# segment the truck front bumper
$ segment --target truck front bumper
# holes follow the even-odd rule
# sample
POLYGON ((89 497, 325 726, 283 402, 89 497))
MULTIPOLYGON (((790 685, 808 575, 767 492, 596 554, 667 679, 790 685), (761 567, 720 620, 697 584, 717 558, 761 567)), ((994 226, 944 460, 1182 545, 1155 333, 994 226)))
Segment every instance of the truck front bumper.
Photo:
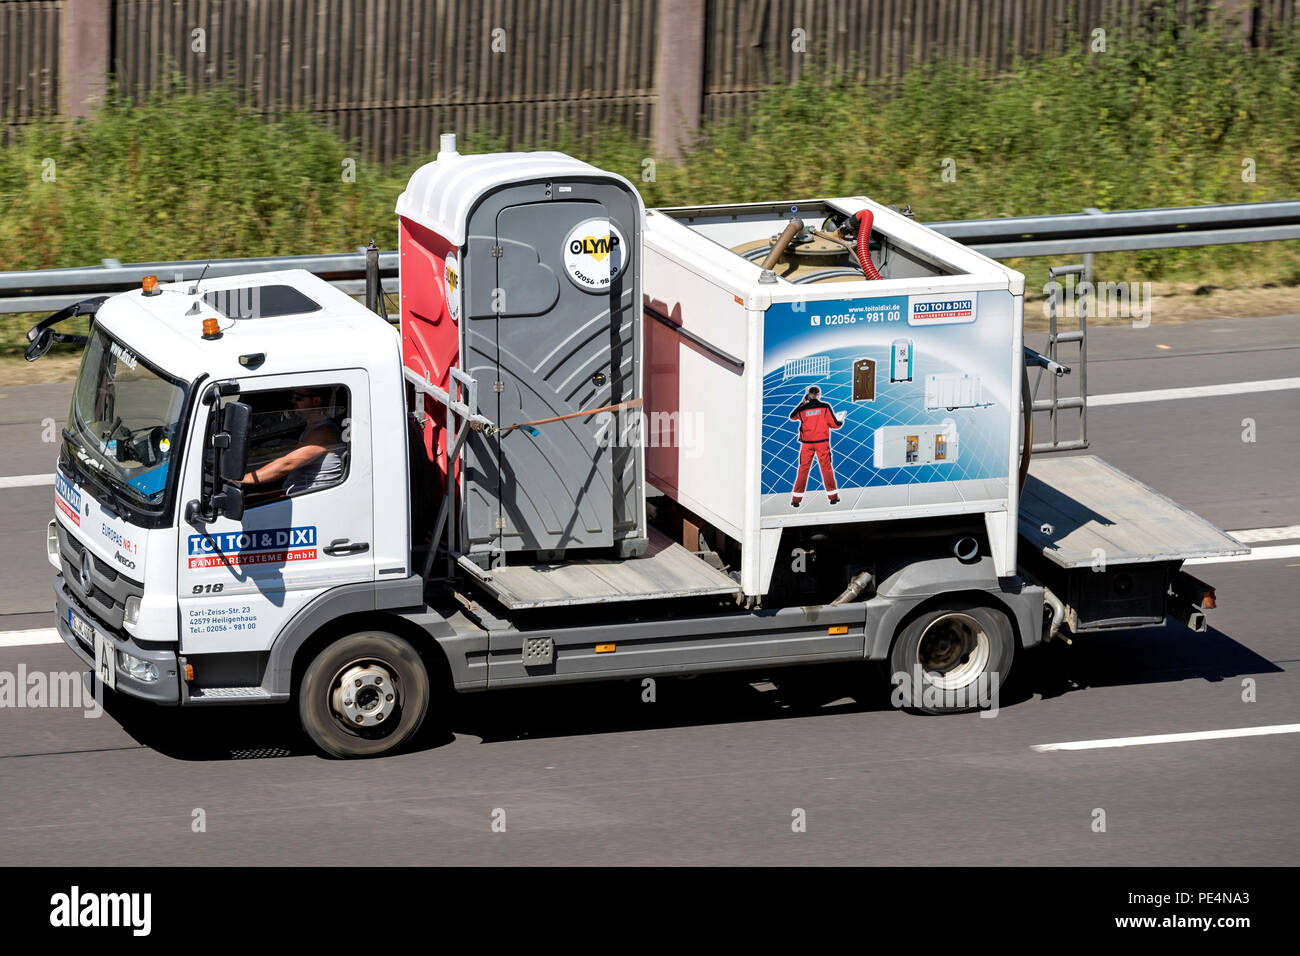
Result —
POLYGON ((115 653, 116 690, 124 695, 163 704, 178 704, 180 699, 177 652, 172 645, 142 644, 123 631, 109 629, 74 597, 67 588, 62 573, 56 573, 54 582, 56 629, 62 640, 93 672, 95 668, 95 655, 93 646, 87 646, 73 631, 69 622, 69 614, 74 613, 89 624, 112 643, 115 649, 153 664, 159 676, 156 681, 144 681, 131 676, 118 667, 115 653))

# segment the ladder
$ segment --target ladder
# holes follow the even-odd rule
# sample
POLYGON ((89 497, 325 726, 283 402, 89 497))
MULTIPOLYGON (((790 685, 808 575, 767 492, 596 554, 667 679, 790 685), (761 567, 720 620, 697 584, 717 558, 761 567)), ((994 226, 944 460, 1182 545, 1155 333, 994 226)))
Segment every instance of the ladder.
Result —
POLYGON ((1077 327, 1063 331, 1059 328, 1057 310, 1059 287, 1058 276, 1081 276, 1091 289, 1091 263, 1086 262, 1074 265, 1048 268, 1049 286, 1053 287, 1049 302, 1049 327, 1046 358, 1055 363, 1073 365, 1077 370, 1078 389, 1076 395, 1061 395, 1060 375, 1049 373, 1049 394, 1047 398, 1037 398, 1045 370, 1040 367, 1033 389, 1033 413, 1047 412, 1049 440, 1033 443, 1032 453, 1084 449, 1089 447, 1087 435, 1087 295, 1075 298, 1077 327), (1061 438, 1061 413, 1077 409, 1079 426, 1078 438, 1061 438), (1062 347, 1077 344, 1077 360, 1072 363, 1063 362, 1062 347))

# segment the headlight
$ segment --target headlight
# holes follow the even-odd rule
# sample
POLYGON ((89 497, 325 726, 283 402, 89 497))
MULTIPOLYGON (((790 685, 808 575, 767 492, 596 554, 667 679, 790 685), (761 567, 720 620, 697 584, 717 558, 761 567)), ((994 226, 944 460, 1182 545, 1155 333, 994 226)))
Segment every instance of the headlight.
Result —
POLYGON ((158 679, 158 671, 154 664, 135 657, 118 649, 116 656, 118 670, 135 679, 146 682, 152 682, 158 679))
POLYGON ((141 605, 140 597, 134 596, 130 596, 126 598, 124 605, 124 622, 130 625, 134 625, 138 622, 141 605))

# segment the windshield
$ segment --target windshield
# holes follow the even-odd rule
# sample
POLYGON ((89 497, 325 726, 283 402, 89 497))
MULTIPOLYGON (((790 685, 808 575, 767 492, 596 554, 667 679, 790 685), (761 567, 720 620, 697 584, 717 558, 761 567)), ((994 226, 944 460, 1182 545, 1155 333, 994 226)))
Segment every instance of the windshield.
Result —
POLYGON ((152 511, 164 504, 173 449, 178 445, 178 424, 185 408, 186 388, 154 372, 136 355, 110 338, 102 329, 95 329, 87 346, 70 409, 66 436, 69 449, 85 470, 97 476, 119 502, 152 511))

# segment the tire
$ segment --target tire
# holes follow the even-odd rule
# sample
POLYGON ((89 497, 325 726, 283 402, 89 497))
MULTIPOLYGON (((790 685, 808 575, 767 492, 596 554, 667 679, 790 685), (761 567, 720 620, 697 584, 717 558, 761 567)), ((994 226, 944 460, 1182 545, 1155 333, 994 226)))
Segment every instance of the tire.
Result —
POLYGON ((430 703, 430 680, 424 663, 410 642, 387 632, 359 632, 338 640, 322 649, 305 670, 298 689, 298 709, 302 729, 325 754, 341 758, 373 757, 391 753, 412 739, 424 722, 430 703))
POLYGON ((1017 644, 1012 625, 1006 614, 997 609, 971 602, 953 602, 925 612, 910 621, 897 636, 889 657, 892 689, 891 699, 896 706, 928 714, 965 713, 989 706, 991 696, 997 694, 1008 678, 1015 654, 1017 644))

